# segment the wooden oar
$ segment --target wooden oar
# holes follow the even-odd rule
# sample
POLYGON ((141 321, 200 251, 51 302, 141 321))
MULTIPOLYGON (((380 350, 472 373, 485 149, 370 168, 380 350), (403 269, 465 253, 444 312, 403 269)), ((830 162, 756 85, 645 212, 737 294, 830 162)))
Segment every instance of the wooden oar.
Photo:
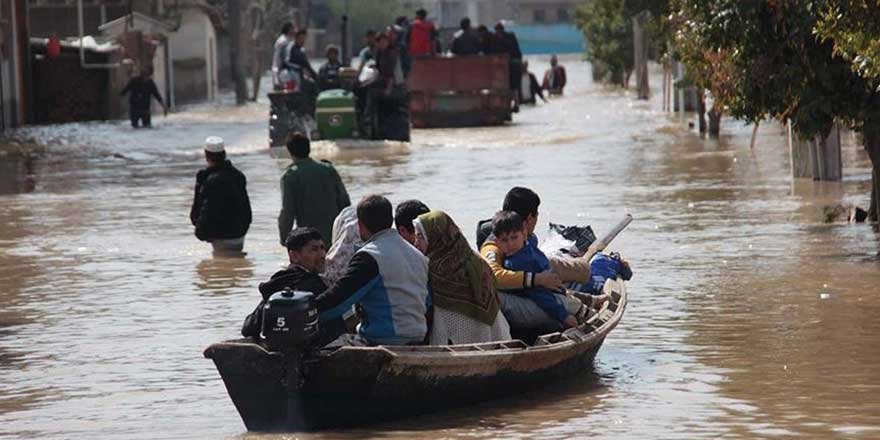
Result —
POLYGON ((599 252, 603 251, 616 237, 624 229, 634 220, 631 214, 626 214, 624 218, 607 234, 603 238, 592 243, 583 257, 589 261, 599 252))

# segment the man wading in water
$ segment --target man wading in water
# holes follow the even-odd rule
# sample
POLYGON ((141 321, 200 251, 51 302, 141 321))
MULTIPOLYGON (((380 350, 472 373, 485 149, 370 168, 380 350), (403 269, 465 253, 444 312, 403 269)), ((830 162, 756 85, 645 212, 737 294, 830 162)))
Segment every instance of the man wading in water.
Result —
POLYGON ((129 93, 129 111, 131 123, 133 128, 139 128, 139 122, 145 128, 151 128, 151 98, 155 98, 162 106, 167 114, 167 109, 155 83, 152 79, 153 68, 149 67, 144 67, 139 76, 132 78, 122 91, 120 92, 120 96, 129 93))
POLYGON ((195 234, 198 239, 212 243, 215 252, 242 252, 244 237, 252 220, 252 213, 246 186, 246 178, 226 157, 223 139, 213 136, 206 139, 205 156, 208 167, 198 172, 193 203, 190 215, 191 221, 195 229, 195 234))
POLYGON ((329 239, 332 235, 332 225, 340 211, 351 204, 347 191, 339 175, 331 163, 324 161, 316 161, 310 158, 310 140, 302 133, 294 133, 289 139, 287 147, 293 161, 281 178, 282 207, 278 220, 280 243, 285 246, 287 237, 294 225, 314 227, 320 232, 325 242, 329 246, 329 239))

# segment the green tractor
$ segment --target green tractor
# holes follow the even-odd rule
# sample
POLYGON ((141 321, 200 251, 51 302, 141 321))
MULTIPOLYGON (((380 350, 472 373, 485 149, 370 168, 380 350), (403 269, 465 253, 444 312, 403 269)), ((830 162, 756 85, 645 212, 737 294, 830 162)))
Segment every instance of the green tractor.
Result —
MULTIPOLYGON (((289 134, 297 131, 308 134, 312 140, 332 140, 353 139, 388 140, 408 142, 410 138, 409 99, 408 94, 404 90, 393 97, 384 96, 380 87, 374 82, 369 81, 371 75, 363 75, 360 81, 356 78, 357 70, 350 68, 341 68, 339 75, 344 88, 325 90, 316 95, 308 90, 293 92, 275 92, 268 94, 272 103, 269 126, 271 147, 284 147, 289 134)), ((376 69, 368 66, 364 69, 376 69)))

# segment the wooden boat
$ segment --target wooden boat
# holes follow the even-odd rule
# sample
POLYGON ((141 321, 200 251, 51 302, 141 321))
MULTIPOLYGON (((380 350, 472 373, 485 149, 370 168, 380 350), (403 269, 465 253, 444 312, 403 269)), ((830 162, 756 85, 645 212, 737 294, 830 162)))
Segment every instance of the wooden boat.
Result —
POLYGON ((212 344, 203 354, 214 361, 232 399, 248 430, 259 431, 298 431, 351 426, 461 406, 510 394, 519 394, 531 387, 555 380, 569 378, 590 369, 595 356, 609 332, 620 322, 627 304, 625 283, 619 279, 607 281, 605 288, 611 299, 596 314, 579 327, 556 333, 540 335, 531 346, 520 340, 446 346, 388 346, 321 349, 306 353, 302 357, 267 351, 263 346, 249 339, 235 340, 212 344))

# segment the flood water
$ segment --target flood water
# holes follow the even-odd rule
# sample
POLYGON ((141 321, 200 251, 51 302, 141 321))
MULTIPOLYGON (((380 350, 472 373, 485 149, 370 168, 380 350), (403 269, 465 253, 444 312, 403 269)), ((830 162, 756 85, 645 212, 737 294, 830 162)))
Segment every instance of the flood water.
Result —
MULTIPOLYGON (((629 286, 630 303, 620 326, 606 340, 593 369, 554 387, 487 404, 350 431, 296 435, 300 438, 443 438, 879 438, 880 431, 880 269, 878 236, 868 225, 822 224, 822 206, 841 203, 868 204, 870 171, 864 152, 851 141, 844 151, 844 183, 792 182, 782 128, 771 124, 761 127, 755 151, 749 149, 751 128, 725 120, 721 140, 704 139, 661 110, 659 88, 650 102, 636 102, 631 94, 590 83, 588 64, 567 60, 571 85, 564 98, 516 114, 514 124, 505 127, 414 131, 412 145, 342 151, 320 142, 315 155, 333 160, 355 201, 367 193, 384 193, 395 203, 412 197, 449 212, 472 241, 476 222, 498 210, 505 192, 514 185, 529 186, 542 196, 540 233, 548 222, 590 224, 601 235, 628 211, 637 219, 611 246, 631 260, 636 275, 629 286)), ((295 437, 247 433, 213 365, 201 352, 213 342, 237 337, 241 322, 259 300, 255 286, 284 264, 285 253, 278 243, 279 178, 287 161, 271 158, 267 150, 266 102, 241 107, 203 106, 156 120, 154 131, 132 131, 123 121, 31 128, 21 134, 48 143, 48 155, 0 160, 0 438, 200 439, 205 438, 278 439, 295 437), (246 258, 213 258, 210 246, 195 240, 188 216, 196 170, 203 165, 201 143, 208 134, 225 137, 233 163, 246 174, 255 218, 245 244, 246 258)), ((547 61, 535 59, 532 70, 543 72, 547 61)))

